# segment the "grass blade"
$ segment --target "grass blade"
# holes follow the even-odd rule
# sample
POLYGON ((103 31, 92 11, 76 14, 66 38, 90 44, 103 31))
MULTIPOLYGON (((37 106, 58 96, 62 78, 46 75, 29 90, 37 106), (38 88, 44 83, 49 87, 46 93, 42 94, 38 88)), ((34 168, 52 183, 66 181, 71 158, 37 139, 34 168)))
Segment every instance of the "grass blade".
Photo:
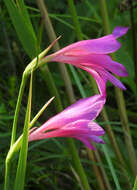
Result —
POLYGON ((22 7, 18 8, 14 1, 8 0, 6 0, 4 1, 9 13, 11 19, 16 31, 19 38, 23 46, 23 47, 28 55, 32 58, 36 56, 37 50, 37 40, 31 24, 31 23, 27 14, 27 10, 26 10, 24 5, 21 2, 21 6, 22 7), (22 8, 23 6, 23 10, 22 8), (21 10, 23 11, 20 11, 21 10))
POLYGON ((133 190, 137 190, 137 177, 136 177, 134 185, 133 190))
POLYGON ((109 166, 109 168, 111 172, 112 176, 114 180, 115 185, 117 190, 121 190, 121 188, 119 184, 117 176, 115 172, 115 170, 112 163, 109 155, 107 149, 106 145, 102 145, 104 153, 105 153, 105 156, 109 166))

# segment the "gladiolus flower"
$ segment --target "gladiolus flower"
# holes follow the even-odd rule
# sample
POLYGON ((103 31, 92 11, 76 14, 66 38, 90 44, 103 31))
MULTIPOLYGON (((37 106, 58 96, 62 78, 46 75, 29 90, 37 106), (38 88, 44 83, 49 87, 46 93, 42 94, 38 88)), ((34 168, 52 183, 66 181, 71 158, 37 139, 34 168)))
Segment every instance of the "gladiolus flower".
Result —
POLYGON ((117 62, 113 61, 109 55, 106 55, 116 51, 120 48, 121 44, 117 41, 117 39, 127 33, 128 29, 128 27, 117 27, 113 30, 112 34, 96 39, 89 40, 85 40, 78 42, 72 44, 46 57, 51 57, 50 62, 58 62, 71 64, 84 70, 90 73, 95 79, 98 85, 99 90, 101 94, 105 95, 106 93, 106 84, 107 80, 108 80, 115 85, 115 86, 124 90, 126 89, 124 85, 115 77, 110 73, 113 73, 121 77, 127 76, 128 74, 124 66, 117 62))
POLYGON ((104 143, 104 141, 98 136, 104 135, 104 131, 98 124, 93 121, 98 115, 101 111, 104 105, 105 101, 105 97, 104 97, 100 95, 96 95, 88 98, 84 98, 80 100, 68 107, 63 111, 51 118, 40 127, 38 128, 31 129, 29 137, 29 141, 31 141, 49 138, 58 137, 70 137, 75 138, 81 141, 88 147, 92 149, 94 149, 93 145, 91 145, 92 140, 93 141, 99 143, 104 143))

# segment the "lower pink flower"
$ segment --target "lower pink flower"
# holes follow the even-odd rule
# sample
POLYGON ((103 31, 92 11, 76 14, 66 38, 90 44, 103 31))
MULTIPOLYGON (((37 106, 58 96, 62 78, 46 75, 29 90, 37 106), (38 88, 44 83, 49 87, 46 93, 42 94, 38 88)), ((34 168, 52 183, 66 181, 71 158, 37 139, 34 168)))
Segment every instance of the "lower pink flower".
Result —
POLYGON ((63 111, 51 118, 41 126, 42 127, 32 129, 29 136, 29 141, 31 141, 49 138, 58 137, 71 137, 77 139, 81 141, 88 147, 92 149, 94 149, 93 145, 90 143, 93 141, 97 143, 104 143, 104 141, 98 136, 100 136, 104 135, 104 131, 98 124, 93 121, 98 115, 101 111, 104 105, 105 101, 105 97, 100 95, 95 95, 95 96, 87 98, 82 99, 80 100, 68 107, 63 111))

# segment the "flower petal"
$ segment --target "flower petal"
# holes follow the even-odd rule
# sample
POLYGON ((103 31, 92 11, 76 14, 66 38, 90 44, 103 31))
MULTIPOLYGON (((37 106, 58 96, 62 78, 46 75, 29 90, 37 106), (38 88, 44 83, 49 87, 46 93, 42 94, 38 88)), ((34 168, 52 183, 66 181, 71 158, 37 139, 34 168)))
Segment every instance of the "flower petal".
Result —
POLYGON ((98 115, 102 109, 104 105, 106 98, 100 95, 96 95, 88 98, 84 98, 80 100, 68 107, 63 111, 58 114, 50 119, 39 128, 38 131, 44 132, 45 130, 49 130, 57 128, 59 128, 73 122, 77 120, 83 120, 81 119, 90 120, 94 120, 98 115))
POLYGON ((96 54, 91 54, 87 56, 88 55, 82 55, 80 54, 79 56, 65 57, 65 63, 71 64, 77 67, 84 66, 88 66, 92 68, 93 69, 97 67, 98 66, 100 66, 117 75, 122 77, 127 76, 128 76, 128 74, 124 66, 121 64, 112 60, 110 56, 106 55, 96 54))
POLYGON ((84 55, 95 54, 107 54, 112 53, 116 51, 120 48, 121 44, 118 42, 114 36, 115 35, 110 34, 110 35, 105 36, 97 39, 87 40, 80 41, 72 44, 60 50, 53 54, 52 55, 52 59, 50 61, 62 62, 66 63, 68 58, 74 56, 84 55))
POLYGON ((98 71, 101 76, 102 77, 107 80, 108 80, 114 85, 119 88, 123 90, 126 90, 126 87, 122 84, 123 83, 111 74, 105 70, 101 69, 98 69, 98 71))
POLYGON ((92 68, 93 69, 99 66, 102 67, 115 74, 122 77, 127 76, 128 76, 128 73, 123 65, 119 63, 112 60, 110 56, 106 55, 101 55, 97 54, 99 55, 92 54, 94 55, 90 55, 86 57, 82 57, 82 60, 81 57, 77 58, 77 62, 78 60, 80 64, 84 66, 88 66, 92 68))
POLYGON ((61 130, 65 131, 66 130, 68 135, 69 132, 69 135, 71 130, 72 134, 75 134, 75 131, 77 136, 81 134, 84 135, 93 135, 100 136, 105 134, 105 132, 103 128, 102 128, 96 123, 92 121, 88 120, 77 120, 77 121, 70 123, 61 128, 61 130))
MULTIPOLYGON (((93 76, 97 83, 100 93, 104 96, 106 95, 106 84, 107 80, 108 80, 117 87, 123 90, 126 90, 126 88, 122 83, 122 82, 115 77, 106 70, 99 66, 96 66, 96 70, 94 67, 94 70, 91 68, 85 66, 81 66, 83 67, 79 67, 82 68, 84 70, 85 70, 91 74, 93 76)), ((91 65, 90 65, 91 67, 93 66, 91 65)))
POLYGON ((79 140, 84 144, 86 144, 84 145, 93 150, 95 150, 95 148, 91 143, 90 139, 82 137, 74 137, 79 140))
POLYGON ((129 27, 126 27, 119 26, 115 27, 112 33, 116 39, 117 38, 118 38, 126 34, 129 29, 129 27))
POLYGON ((100 137, 93 135, 90 136, 90 137, 92 141, 95 141, 93 142, 104 144, 104 142, 100 137))
POLYGON ((97 124, 98 123, 93 122, 89 122, 88 125, 88 127, 90 127, 92 134, 98 136, 104 135, 105 133, 104 129, 97 124))
POLYGON ((104 96, 106 96, 106 82, 107 82, 106 78, 103 77, 99 75, 99 73, 95 70, 89 67, 83 66, 80 67, 80 68, 88 72, 93 76, 97 83, 98 87, 99 90, 101 95, 104 96))
POLYGON ((52 131, 46 132, 42 132, 37 129, 34 131, 30 133, 29 137, 29 141, 39 140, 41 139, 57 137, 70 137, 75 138, 81 141, 87 146, 92 149, 93 149, 93 145, 92 147, 90 140, 94 141, 98 143, 104 143, 103 140, 97 137, 98 136, 104 135, 104 130, 97 124, 89 120, 79 120, 72 123, 66 124, 68 125, 61 127, 63 128, 56 129, 52 131))

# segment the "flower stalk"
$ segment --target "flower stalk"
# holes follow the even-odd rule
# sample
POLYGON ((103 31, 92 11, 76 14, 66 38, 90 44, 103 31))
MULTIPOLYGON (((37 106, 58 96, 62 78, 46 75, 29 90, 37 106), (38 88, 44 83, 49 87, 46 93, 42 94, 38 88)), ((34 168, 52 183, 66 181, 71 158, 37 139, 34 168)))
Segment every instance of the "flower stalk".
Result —
POLYGON ((135 18, 134 13, 133 0, 129 0, 130 12, 130 20, 131 24, 132 36, 132 40, 133 54, 134 63, 135 69, 135 75, 136 89, 136 93, 137 91, 137 53, 136 55, 137 50, 136 41, 137 43, 136 38, 136 31, 137 27, 136 29, 135 18))
MULTIPOLYGON (((32 90, 32 75, 34 74, 31 74, 30 84, 28 100, 27 109, 25 119, 23 135, 18 139, 18 144, 15 143, 11 146, 6 158, 5 165, 5 179, 4 190, 9 190, 10 188, 10 178, 11 160, 14 157, 12 157, 18 149, 22 146, 19 158, 19 162, 18 163, 16 177, 14 190, 19 189, 17 188, 23 189, 24 185, 25 172, 26 168, 26 163, 28 147, 28 141, 29 125, 31 113, 31 108, 32 90), (21 139, 23 139, 23 143, 21 140, 21 139), (22 144, 20 143, 22 142, 22 144), (14 145, 16 144, 16 146, 14 145)), ((14 132, 16 132, 14 127, 13 133, 14 132)))
POLYGON ((48 48, 41 53, 38 57, 34 58, 26 68, 22 76, 22 79, 20 87, 19 93, 15 110, 15 113, 13 123, 11 139, 11 143, 10 148, 5 161, 5 190, 8 190, 10 185, 9 186, 10 176, 10 171, 12 158, 14 154, 15 153, 19 150, 22 140, 22 136, 15 142, 16 137, 17 121, 18 123, 19 112, 21 104, 22 98, 24 91, 26 83, 26 82, 28 78, 31 73, 32 69, 34 72, 34 70, 40 66, 41 66, 42 62, 42 60, 40 63, 41 58, 47 53, 54 44, 54 41, 48 48))
POLYGON ((14 190, 19 190, 17 189, 23 190, 24 188, 25 177, 26 171, 27 160, 28 148, 28 141, 29 131, 29 127, 31 115, 31 111, 32 97, 32 86, 33 72, 33 68, 32 70, 30 80, 29 92, 28 97, 28 101, 26 110, 26 114, 25 119, 23 133, 22 137, 22 141, 19 157, 17 168, 16 176, 14 186, 14 190))
MULTIPOLYGON (((11 144, 11 148, 13 144, 14 144, 16 136, 17 123, 19 114, 20 106, 21 106, 21 102, 23 94, 27 79, 33 69, 34 72, 34 70, 42 65, 43 61, 40 61, 42 57, 46 55, 51 48, 58 39, 56 39, 49 47, 42 52, 41 52, 39 56, 33 59, 28 65, 23 73, 22 78, 22 79, 21 83, 18 97, 15 111, 13 125, 12 131, 11 144)), ((45 61, 44 64, 46 61, 45 59, 45 61)))
POLYGON ((96 160, 94 152, 89 149, 87 149, 88 156, 91 161, 95 163, 96 164, 92 164, 92 167, 95 173, 96 179, 97 179, 98 185, 101 190, 105 190, 104 182, 103 182, 100 170, 101 169, 97 166, 96 165, 97 160, 96 160))
POLYGON ((12 147, 15 141, 16 135, 17 124, 19 113, 20 108, 21 104, 21 102, 25 86, 28 76, 23 74, 21 83, 18 97, 15 111, 15 115, 14 118, 12 131, 11 142, 10 149, 12 147))
POLYGON ((80 27, 78 19, 77 14, 75 7, 74 2, 73 0, 68 0, 68 5, 71 15, 71 16, 73 23, 75 32, 78 40, 82 40, 83 39, 82 34, 81 27, 80 27))

